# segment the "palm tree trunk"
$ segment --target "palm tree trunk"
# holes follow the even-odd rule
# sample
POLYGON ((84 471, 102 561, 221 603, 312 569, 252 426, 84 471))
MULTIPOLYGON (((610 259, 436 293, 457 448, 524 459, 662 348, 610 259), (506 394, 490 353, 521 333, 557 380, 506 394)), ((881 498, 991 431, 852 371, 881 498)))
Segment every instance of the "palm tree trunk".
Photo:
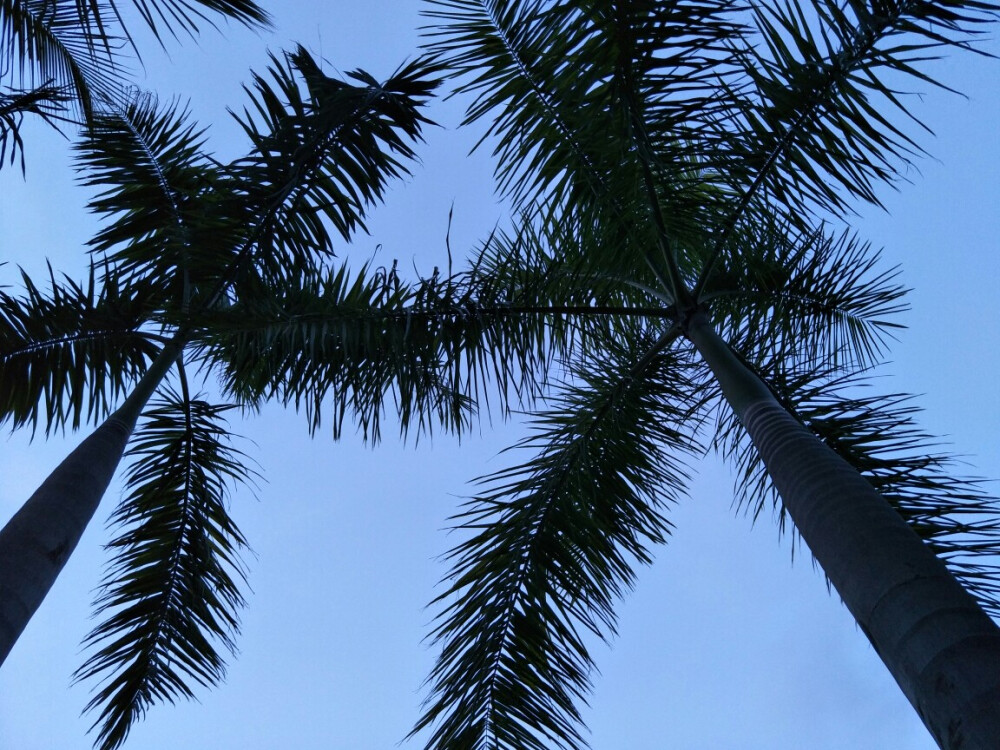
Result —
POLYGON ((1000 630, 941 562, 866 479, 783 408, 763 382, 740 362, 701 312, 693 317, 686 333, 716 377, 727 400, 749 434, 800 535, 941 748, 969 750, 996 750, 1000 745, 1000 630))
POLYGON ((4 662, 28 622, 40 605, 77 544, 100 502, 117 468, 140 413, 150 397, 178 357, 180 349, 175 344, 167 344, 125 402, 58 465, 0 532, 0 665, 4 662))

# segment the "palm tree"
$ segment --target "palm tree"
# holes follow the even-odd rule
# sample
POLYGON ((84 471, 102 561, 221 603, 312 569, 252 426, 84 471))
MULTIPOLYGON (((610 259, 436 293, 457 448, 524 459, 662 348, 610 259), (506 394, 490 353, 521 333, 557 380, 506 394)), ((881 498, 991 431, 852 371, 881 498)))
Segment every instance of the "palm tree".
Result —
POLYGON ((480 480, 484 488, 457 518, 464 539, 449 553, 452 565, 433 636, 442 647, 425 713, 413 731, 433 728, 428 748, 575 748, 583 745, 579 710, 593 665, 585 634, 606 638, 615 631, 614 602, 670 531, 666 507, 685 492, 689 460, 714 446, 737 467, 740 503, 758 515, 771 501, 793 525, 941 748, 991 748, 1000 736, 1000 632, 988 614, 999 615, 996 557, 1000 542, 997 504, 974 482, 954 478, 951 464, 913 423, 914 409, 902 395, 867 397, 855 389, 883 359, 904 291, 863 242, 834 228, 857 199, 878 205, 877 189, 921 153, 902 89, 911 80, 934 84, 922 67, 943 48, 969 49, 1000 6, 989 2, 890 2, 738 3, 704 0, 671 3, 537 0, 428 0, 430 51, 449 65, 459 92, 473 95, 468 121, 490 119, 484 139, 494 147, 499 185, 520 216, 516 232, 493 235, 475 263, 476 271, 509 282, 511 313, 556 316, 573 340, 567 378, 520 447, 533 453, 522 462, 480 480))
MULTIPOLYGON (((25 115, 34 115, 53 126, 91 121, 95 107, 101 108, 106 101, 120 102, 125 94, 127 64, 121 52, 124 46, 139 54, 116 0, 4 0, 0 5, 0 165, 8 159, 12 165, 19 159, 24 171, 23 143, 21 127, 25 115)), ((183 33, 194 37, 205 24, 213 25, 212 15, 251 26, 265 26, 270 22, 267 13, 251 0, 132 0, 142 21, 162 44, 164 33, 174 36, 183 33)))
POLYGON ((90 208, 109 219, 92 243, 93 269, 85 285, 52 275, 46 290, 24 275, 22 294, 0 291, 0 415, 14 427, 55 429, 95 422, 98 427, 58 466, 0 533, 0 653, 5 658, 81 537, 124 453, 131 457, 124 499, 112 518, 122 531, 109 545, 116 552, 96 605, 106 618, 87 639, 93 652, 77 675, 102 681, 89 708, 99 709, 100 747, 118 747, 150 704, 192 694, 191 685, 217 683, 225 669, 219 646, 232 649, 242 599, 240 550, 246 543, 225 509, 232 484, 252 480, 253 471, 229 442, 223 414, 235 405, 251 409, 264 398, 315 399, 310 418, 318 426, 323 403, 333 401, 333 420, 338 426, 349 412, 376 434, 386 394, 395 391, 404 420, 460 425, 468 418, 469 402, 444 368, 431 368, 450 338, 424 325, 423 337, 408 330, 415 311, 441 297, 438 278, 407 286, 394 271, 365 268, 355 272, 333 259, 334 237, 351 238, 393 178, 403 174, 425 123, 419 109, 434 87, 434 64, 414 61, 381 83, 359 70, 346 82, 327 77, 304 48, 272 60, 268 76, 254 76, 248 107, 236 117, 252 146, 248 156, 223 165, 204 153, 204 136, 176 104, 162 107, 150 96, 138 96, 121 109, 97 114, 77 150, 87 183, 100 190, 90 208), (280 392, 253 389, 255 366, 238 362, 241 336, 266 341, 266 357, 292 369, 280 392), (188 370, 193 362, 203 371, 229 375, 232 404, 211 404, 190 388, 188 370), (321 377, 322 389, 294 390, 311 377, 321 377), (312 344, 322 358, 306 362, 312 344))

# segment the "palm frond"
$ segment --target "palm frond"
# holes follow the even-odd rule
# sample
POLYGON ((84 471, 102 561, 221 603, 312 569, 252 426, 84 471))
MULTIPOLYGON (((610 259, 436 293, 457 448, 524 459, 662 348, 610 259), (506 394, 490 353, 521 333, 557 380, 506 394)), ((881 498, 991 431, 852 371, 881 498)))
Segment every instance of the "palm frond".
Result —
MULTIPOLYGON (((214 20, 209 13, 250 27, 270 25, 270 18, 266 11, 251 0, 130 0, 157 40, 163 43, 163 31, 176 38, 180 33, 195 37, 205 24, 215 27, 214 20)), ((134 43, 119 7, 118 0, 75 0, 74 6, 77 13, 79 26, 87 32, 94 46, 108 46, 111 24, 107 19, 112 18, 115 25, 134 48, 134 43)))
POLYGON ((169 389, 146 412, 127 453, 133 461, 126 476, 126 494, 110 521, 122 531, 108 546, 115 553, 94 606, 106 618, 88 636, 84 644, 95 651, 75 674, 76 680, 102 680, 86 710, 98 710, 98 747, 111 750, 123 744, 133 724, 153 703, 193 697, 193 685, 212 685, 224 678, 225 664, 220 649, 232 652, 239 625, 238 612, 244 602, 240 587, 245 577, 240 555, 247 543, 227 512, 227 498, 233 487, 254 480, 241 453, 227 444, 229 431, 222 415, 233 407, 213 405, 169 389))
POLYGON ((340 435, 345 416, 351 414, 367 437, 378 439, 380 418, 391 395, 404 432, 415 422, 422 432, 436 423, 457 431, 466 424, 472 402, 489 404, 492 393, 498 394, 503 411, 529 406, 542 391, 553 362, 599 346, 617 334, 616 322, 620 317, 673 319, 673 313, 645 291, 606 274, 594 275, 583 252, 572 261, 567 251, 580 234, 567 223, 558 233, 525 224, 515 236, 498 230, 490 235, 466 271, 444 276, 436 267, 432 275, 410 282, 402 277, 395 262, 389 267, 351 271, 347 262, 327 273, 302 274, 275 289, 262 287, 251 293, 248 287, 234 305, 190 318, 199 331, 206 361, 223 363, 226 386, 242 403, 253 405, 272 398, 304 408, 312 430, 319 428, 323 413, 332 413, 334 436, 340 435), (546 249, 554 244, 561 248, 558 256, 546 249))
MULTIPOLYGON (((847 375, 781 368, 769 371, 766 377, 781 401, 816 435, 857 469, 946 563, 953 573, 993 617, 1000 616, 1000 509, 1000 499, 988 493, 982 480, 961 477, 958 458, 942 449, 942 441, 920 429, 916 420, 921 410, 907 393, 877 394, 865 393, 873 385, 870 371, 847 375)), ((780 501, 755 450, 732 416, 721 420, 716 444, 738 470, 737 504, 757 518, 768 504, 776 511, 783 527, 785 520, 780 501)))
POLYGON ((34 431, 41 423, 46 433, 69 426, 76 430, 83 421, 98 423, 108 414, 110 404, 143 374, 160 347, 141 330, 149 307, 140 290, 110 281, 98 287, 92 272, 85 286, 66 278, 58 280, 50 268, 49 291, 43 291, 23 272, 24 293, 16 296, 0 289, 0 421, 9 421, 13 427, 30 426, 34 431))
POLYGON ((685 398, 684 364, 669 346, 670 336, 656 336, 637 325, 633 336, 607 342, 610 346, 575 371, 576 380, 564 387, 552 409, 535 418, 534 433, 517 447, 538 452, 532 459, 480 480, 485 489, 457 518, 459 530, 473 534, 448 553, 454 567, 447 579, 447 590, 435 600, 442 607, 433 636, 443 649, 432 675, 433 694, 413 733, 434 726, 428 747, 509 749, 574 748, 584 746, 577 703, 585 699, 593 664, 584 631, 606 639, 615 632, 614 600, 634 582, 634 564, 650 562, 649 545, 663 543, 671 530, 664 514, 664 502, 681 492, 687 478, 681 456, 695 447, 679 430, 693 405, 685 398))
POLYGON ((246 405, 255 406, 272 398, 305 410, 311 432, 319 429, 326 415, 337 439, 349 414, 358 423, 366 438, 377 442, 387 400, 394 400, 404 432, 415 422, 422 432, 437 424, 460 431, 474 408, 471 394, 480 390, 475 380, 495 362, 502 377, 508 366, 475 339, 470 347, 462 347, 467 334, 451 322, 464 312, 437 277, 410 288, 401 281, 395 268, 363 269, 353 274, 346 263, 328 274, 302 274, 279 289, 243 295, 237 304, 196 319, 203 332, 201 339, 207 346, 205 360, 222 365, 225 389, 246 405))
MULTIPOLYGON (((107 101, 117 101, 123 64, 116 52, 120 42, 111 34, 105 34, 102 44, 96 45, 88 25, 81 18, 80 12, 84 2, 40 0, 1 0, 0 5, 0 83, 9 82, 13 88, 49 85, 73 91, 73 99, 86 120, 107 101)), ((103 0, 85 0, 96 10, 106 12, 110 6, 103 0)))
POLYGON ((881 362, 894 331, 903 327, 892 319, 908 307, 902 300, 907 290, 898 283, 898 268, 879 269, 880 257, 848 230, 836 236, 821 228, 805 235, 797 232, 790 225, 772 222, 742 231, 724 265, 717 268, 702 297, 710 304, 728 341, 751 362, 824 363, 849 370, 870 367, 881 362))
POLYGON ((482 140, 493 139, 500 187, 523 209, 542 203, 557 211, 567 207, 616 222, 635 232, 653 226, 643 185, 643 166, 636 154, 632 110, 622 103, 634 104, 658 131, 651 136, 659 153, 656 177, 664 182, 664 217, 678 226, 706 200, 690 195, 692 189, 703 194, 704 177, 690 182, 694 157, 689 136, 700 129, 699 117, 711 118, 719 106, 711 81, 726 64, 726 40, 740 29, 729 17, 731 3, 693 0, 689 2, 622 4, 606 3, 499 2, 488 0, 433 0, 426 16, 438 23, 425 31, 429 49, 448 63, 459 92, 473 95, 466 122, 494 117, 482 140))
POLYGON ((204 154, 204 132, 189 121, 188 113, 175 102, 161 107, 154 97, 142 93, 134 95, 124 107, 101 114, 76 147, 84 185, 101 189, 89 204, 90 210, 111 220, 90 240, 90 248, 114 274, 134 280, 142 278, 151 288, 159 290, 163 300, 190 301, 200 288, 212 286, 232 261, 233 247, 240 235, 231 222, 225 222, 216 207, 221 201, 216 184, 217 164, 204 154))
POLYGON ((940 57, 948 46, 970 49, 1000 8, 1000 4, 989 2, 902 0, 879 2, 816 0, 808 5, 777 0, 755 5, 753 14, 759 43, 746 45, 742 55, 743 73, 751 85, 743 112, 730 123, 740 125, 733 143, 734 185, 745 209, 748 197, 758 191, 787 206, 789 216, 809 214, 813 208, 843 214, 851 197, 879 205, 876 189, 880 183, 893 181, 922 150, 913 136, 924 127, 908 106, 900 85, 942 86, 921 70, 926 63, 940 57), (891 118, 893 110, 902 116, 902 123, 891 118))
MULTIPOLYGON (((253 0, 132 0, 133 5, 137 8, 143 20, 158 38, 161 39, 161 29, 173 36, 178 36, 178 32, 192 36, 197 34, 204 22, 215 26, 208 13, 248 26, 266 26, 270 24, 269 14, 253 0)), ((94 0, 86 0, 89 5, 94 0)))
POLYGON ((305 410, 311 431, 319 428, 324 414, 332 416, 333 435, 338 438, 349 413, 369 439, 378 440, 386 401, 393 400, 404 433, 414 424, 422 431, 431 431, 434 424, 460 432, 471 416, 474 402, 485 396, 486 385, 494 381, 502 398, 529 396, 548 369, 547 334, 544 317, 513 314, 500 289, 488 286, 473 275, 445 278, 437 274, 408 285, 395 268, 363 269, 353 274, 346 263, 328 274, 302 276, 276 293, 248 295, 228 309, 215 311, 199 323, 208 347, 205 357, 224 366, 226 388, 247 405, 274 398, 305 410))
POLYGON ((347 74, 352 84, 326 76, 306 49, 300 48, 281 59, 273 56, 268 78, 256 74, 246 90, 251 100, 241 115, 234 115, 252 143, 252 154, 230 166, 230 174, 237 191, 242 189, 253 233, 244 250, 244 258, 254 257, 253 271, 274 282, 310 267, 316 259, 333 254, 327 220, 345 240, 365 229, 364 220, 369 207, 381 200, 389 180, 408 173, 403 161, 414 158, 413 144, 421 139, 421 129, 428 122, 419 111, 435 87, 436 63, 421 59, 401 67, 382 84, 361 70, 347 74))
POLYGON ((0 170, 7 159, 12 166, 20 159, 22 175, 25 171, 24 146, 20 131, 25 115, 34 115, 58 130, 61 124, 68 121, 66 114, 66 108, 73 98, 66 87, 55 86, 51 81, 26 90, 14 89, 0 92, 0 170))

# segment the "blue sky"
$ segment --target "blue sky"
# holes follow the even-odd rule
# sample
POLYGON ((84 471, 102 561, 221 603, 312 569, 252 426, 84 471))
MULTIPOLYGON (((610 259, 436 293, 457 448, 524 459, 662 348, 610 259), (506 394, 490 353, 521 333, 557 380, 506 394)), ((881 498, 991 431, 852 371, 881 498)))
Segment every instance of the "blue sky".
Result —
MULTIPOLYGON (((254 497, 244 492, 233 497, 233 514, 254 548, 240 655, 223 687, 198 693, 200 702, 155 708, 126 745, 136 750, 314 748, 357 750, 396 747, 416 718, 434 651, 422 642, 433 614, 425 608, 446 568, 436 557, 448 549, 447 520, 474 477, 505 465, 496 454, 521 434, 516 424, 487 423, 460 443, 442 434, 403 447, 388 425, 383 443, 374 448, 349 435, 335 444, 326 433, 310 440, 304 417, 272 408, 233 426, 267 478, 254 497)), ((688 498, 671 513, 677 532, 620 607, 620 632, 612 650, 598 648, 594 698, 584 714, 597 750, 815 748, 930 750, 934 744, 851 619, 804 556, 790 564, 790 549, 767 517, 754 526, 731 510, 732 478, 717 460, 707 458, 688 498)), ((916 111, 938 134, 923 143, 933 155, 900 191, 884 190, 888 214, 866 208, 857 225, 914 290, 885 388, 923 394, 924 425, 969 458, 971 474, 1000 478, 1000 401, 995 384, 1000 340, 1000 247, 999 62, 963 55, 932 69, 969 98, 930 91, 916 111)), ((300 42, 327 59, 330 71, 362 68, 382 77, 417 50, 418 0, 304 2, 271 3, 277 27, 271 35, 230 27, 160 53, 148 45, 139 80, 163 99, 188 98, 195 119, 210 127, 210 146, 224 159, 245 148, 225 109, 244 104, 241 88, 250 68, 263 70, 266 52, 300 42)), ((73 558, 0 673, 0 750, 83 750, 91 746, 80 711, 88 699, 88 685, 70 686, 70 672, 83 661, 79 643, 91 626, 89 605, 104 563, 105 521, 121 491, 115 483, 73 558)), ((453 250, 469 249, 503 217, 504 207, 493 197, 489 154, 466 155, 475 133, 457 131, 459 102, 436 102, 429 115, 444 126, 430 131, 413 176, 394 189, 371 223, 371 234, 342 249, 359 264, 371 257, 427 270, 444 263, 448 209, 454 204, 453 250)), ((41 130, 29 133, 27 180, 12 168, 0 172, 0 283, 16 284, 16 263, 37 274, 49 258, 57 269, 79 275, 94 222, 84 211, 86 193, 74 185, 68 148, 61 138, 41 130)), ((0 521, 11 515, 79 436, 46 441, 15 433, 0 450, 0 521)))

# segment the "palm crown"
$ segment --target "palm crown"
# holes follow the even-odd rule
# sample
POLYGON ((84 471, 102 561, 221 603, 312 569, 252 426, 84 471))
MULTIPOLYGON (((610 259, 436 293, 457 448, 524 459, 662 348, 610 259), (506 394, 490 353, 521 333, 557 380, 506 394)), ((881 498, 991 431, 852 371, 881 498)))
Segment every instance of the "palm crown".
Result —
POLYGON ((499 185, 521 217, 511 237, 492 237, 478 261, 516 284, 524 310, 574 299, 574 341, 564 382, 537 416, 521 462, 481 480, 483 489, 456 519, 465 539, 454 548, 434 637, 442 647, 425 713, 415 729, 434 728, 428 747, 578 747, 583 745, 578 704, 586 694, 593 665, 585 633, 606 638, 615 631, 614 602, 670 531, 667 508, 685 492, 690 461, 712 445, 731 461, 739 476, 738 501, 756 515, 771 502, 792 521, 940 744, 986 746, 997 731, 995 699, 978 728, 967 708, 996 696, 997 675, 991 666, 947 709, 923 666, 960 642, 980 644, 936 676, 947 685, 998 643, 995 626, 933 560, 932 548, 990 613, 996 615, 997 507, 976 482, 953 477, 950 461, 913 422, 915 410, 904 395, 869 396, 855 389, 882 359, 905 291, 864 242, 823 222, 842 218, 854 200, 878 203, 877 190, 921 151, 899 82, 911 78, 933 83, 919 67, 946 45, 967 48, 998 7, 991 3, 861 2, 803 4, 703 2, 664 3, 432 0, 429 49, 449 65, 460 92, 472 96, 467 120, 487 122, 484 139, 494 147, 499 185), (897 589, 937 580, 970 629, 917 655, 914 633, 934 617, 926 601, 905 613, 897 589), (879 574, 865 567, 886 556, 879 574))
MULTIPOLYGON (((227 392, 244 409, 276 395, 293 400, 316 379, 335 391, 336 422, 353 413, 365 424, 376 425, 386 393, 395 389, 418 421, 440 414, 447 425, 467 419, 467 404, 442 373, 390 367, 372 354, 375 347, 392 356, 391 327, 403 328, 415 296, 433 293, 434 283, 408 287, 396 276, 334 262, 334 236, 351 237, 392 178, 404 173, 424 120, 418 109, 434 86, 432 66, 419 62, 405 66, 383 83, 358 70, 349 83, 327 77, 308 53, 301 49, 273 60, 267 76, 254 77, 248 107, 237 117, 252 146, 247 156, 225 166, 204 153, 203 135, 176 105, 162 106, 146 95, 95 116, 77 151, 87 182, 101 189, 90 208, 110 218, 92 242, 92 276, 84 285, 52 275, 46 290, 24 275, 22 293, 0 292, 0 389, 3 417, 13 425, 53 430, 89 422, 101 425, 50 477, 1 533, 4 657, 70 553, 113 473, 137 421, 123 502, 112 517, 121 532, 110 544, 115 555, 96 605, 108 616, 87 640, 95 651, 77 674, 104 681, 91 706, 101 708, 101 746, 119 746, 132 723, 152 703, 191 695, 190 683, 214 684, 224 672, 219 646, 231 648, 242 602, 240 550, 246 543, 225 509, 231 485, 253 478, 242 455, 228 444, 224 415, 231 405, 210 403, 189 387, 188 364, 223 373, 237 367, 227 392), (273 353, 254 370, 241 361, 249 346, 273 353), (264 367, 281 376, 280 390, 270 387, 264 367)), ((436 337, 400 353, 415 360, 436 353, 436 337)))

